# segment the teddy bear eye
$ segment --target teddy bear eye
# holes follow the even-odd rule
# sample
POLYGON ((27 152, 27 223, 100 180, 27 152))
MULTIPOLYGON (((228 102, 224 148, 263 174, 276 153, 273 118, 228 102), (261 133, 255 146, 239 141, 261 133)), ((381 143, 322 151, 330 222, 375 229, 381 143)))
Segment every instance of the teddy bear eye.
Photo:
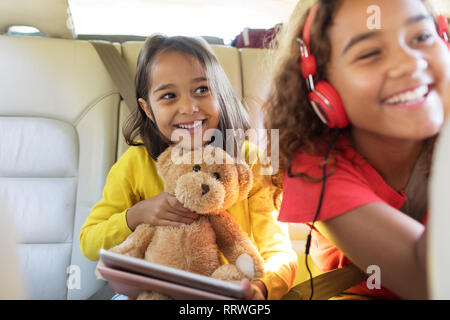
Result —
POLYGON ((199 165, 195 165, 193 168, 193 171, 197 172, 200 171, 201 167, 199 165))
POLYGON ((220 179, 220 174, 216 172, 213 174, 216 179, 220 179))

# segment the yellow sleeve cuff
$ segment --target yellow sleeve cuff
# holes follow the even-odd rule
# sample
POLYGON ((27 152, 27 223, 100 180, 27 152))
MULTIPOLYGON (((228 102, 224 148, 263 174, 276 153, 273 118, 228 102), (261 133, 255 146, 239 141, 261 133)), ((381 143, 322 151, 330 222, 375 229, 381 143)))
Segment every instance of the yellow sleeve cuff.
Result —
POLYGON ((289 287, 278 275, 274 273, 271 273, 261 278, 256 278, 252 280, 259 280, 263 282, 266 287, 267 293, 267 300, 279 300, 289 291, 289 287))
POLYGON ((117 227, 116 233, 118 238, 122 238, 121 239, 118 244, 122 243, 133 231, 129 228, 127 221, 126 214, 129 209, 127 209, 122 212, 117 214, 116 217, 115 216, 111 217, 112 218, 114 217, 117 219, 117 223, 116 227, 117 227))
POLYGON ((132 232, 127 223, 126 216, 127 209, 119 213, 114 214, 107 220, 97 223, 94 222, 90 225, 83 227, 79 237, 81 253, 90 260, 94 261, 99 259, 98 253, 101 248, 105 249, 109 249, 123 242, 132 232))

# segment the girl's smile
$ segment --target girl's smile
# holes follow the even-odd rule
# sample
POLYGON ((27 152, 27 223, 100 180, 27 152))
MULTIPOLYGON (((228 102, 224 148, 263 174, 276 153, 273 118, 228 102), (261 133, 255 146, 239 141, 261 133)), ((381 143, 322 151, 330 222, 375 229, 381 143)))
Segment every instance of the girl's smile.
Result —
POLYGON ((173 125, 176 129, 180 129, 187 130, 191 135, 200 133, 204 130, 207 119, 198 119, 196 120, 187 122, 179 123, 173 125))
POLYGON ((393 108, 403 109, 407 111, 415 111, 426 106, 430 101, 439 97, 436 97, 437 93, 432 85, 425 85, 420 85, 412 89, 401 92, 393 95, 383 100, 384 107, 393 108))

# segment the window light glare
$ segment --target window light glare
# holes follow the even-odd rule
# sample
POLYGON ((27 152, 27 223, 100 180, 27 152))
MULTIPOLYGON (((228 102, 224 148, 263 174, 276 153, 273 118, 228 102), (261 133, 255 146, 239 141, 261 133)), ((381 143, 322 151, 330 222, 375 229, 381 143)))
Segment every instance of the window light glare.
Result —
POLYGON ((37 28, 29 26, 11 26, 8 31, 9 33, 13 33, 28 34, 38 33, 40 32, 37 28))

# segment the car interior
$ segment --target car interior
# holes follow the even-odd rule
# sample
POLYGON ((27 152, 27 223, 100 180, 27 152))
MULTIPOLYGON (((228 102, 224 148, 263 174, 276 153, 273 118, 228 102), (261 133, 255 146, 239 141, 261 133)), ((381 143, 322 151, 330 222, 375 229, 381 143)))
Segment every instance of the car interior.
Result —
MULTIPOLYGON (((97 279, 94 273, 97 262, 89 260, 81 254, 78 239, 81 227, 95 204, 101 199, 106 177, 111 167, 128 148, 122 134, 122 127, 130 112, 115 83, 91 42, 95 40, 106 41, 116 49, 133 77, 135 73, 137 58, 146 36, 126 35, 77 35, 71 22, 71 12, 68 0, 1 0, 0 5, 0 141, 0 258, 1 299, 38 299, 63 300, 110 299, 112 292, 107 290, 105 281, 97 279), (13 26, 32 26, 38 30, 38 34, 26 35, 14 31, 13 26)), ((449 236, 445 229, 450 225, 450 204, 445 200, 450 189, 450 125, 442 135, 434 164, 436 171, 432 180, 432 211, 430 239, 429 274, 432 299, 450 298, 450 255, 436 254, 448 251, 449 236)), ((264 66, 271 49, 261 48, 238 48, 224 43, 220 37, 204 37, 210 43, 235 91, 249 112, 253 128, 263 128, 260 107, 268 93, 269 80, 264 66)), ((308 228, 302 224, 280 223, 288 231, 293 249, 297 252, 299 266, 294 285, 308 279, 309 275, 304 267, 304 251, 308 228)), ((313 275, 321 273, 310 260, 313 275)))

